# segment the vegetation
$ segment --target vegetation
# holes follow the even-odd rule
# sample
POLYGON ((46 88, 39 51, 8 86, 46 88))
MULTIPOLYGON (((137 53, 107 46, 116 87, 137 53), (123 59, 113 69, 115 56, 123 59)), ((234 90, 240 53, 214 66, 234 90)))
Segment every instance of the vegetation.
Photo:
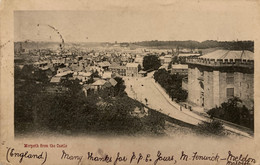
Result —
POLYGON ((211 117, 214 117, 222 119, 233 123, 248 127, 249 128, 253 129, 254 127, 254 118, 251 114, 250 116, 250 110, 244 106, 242 106, 242 102, 239 98, 235 97, 230 99, 226 102, 222 103, 220 107, 217 107, 212 109, 207 112, 211 117))
POLYGON ((154 77, 155 81, 159 83, 166 91, 172 99, 176 99, 177 102, 185 101, 188 95, 187 91, 183 90, 182 89, 182 79, 185 77, 182 75, 176 74, 172 75, 169 73, 164 69, 160 69, 154 73, 154 77))
POLYGON ((51 84, 38 83, 34 80, 25 79, 24 81, 20 81, 23 74, 33 77, 31 70, 29 70, 26 74, 16 68, 15 73, 15 129, 16 135, 20 134, 36 132, 40 130, 46 130, 52 132, 58 132, 64 134, 84 133, 87 134, 122 134, 126 135, 145 134, 161 134, 164 127, 164 118, 150 111, 148 116, 140 117, 132 115, 132 114, 137 107, 140 111, 144 111, 144 105, 130 98, 126 95, 124 82, 122 78, 115 78, 117 85, 109 89, 107 88, 96 93, 91 94, 86 97, 84 94, 78 80, 63 81, 61 85, 69 89, 61 93, 52 93, 44 92, 45 87, 51 84))
POLYGON ((219 135, 223 135, 224 133, 224 128, 222 123, 216 120, 212 120, 211 122, 206 122, 202 121, 204 122, 198 124, 198 129, 200 133, 209 134, 219 135))
POLYGON ((149 56, 144 56, 143 63, 144 70, 156 70, 161 66, 160 61, 158 57, 159 56, 153 55, 147 55, 149 56))

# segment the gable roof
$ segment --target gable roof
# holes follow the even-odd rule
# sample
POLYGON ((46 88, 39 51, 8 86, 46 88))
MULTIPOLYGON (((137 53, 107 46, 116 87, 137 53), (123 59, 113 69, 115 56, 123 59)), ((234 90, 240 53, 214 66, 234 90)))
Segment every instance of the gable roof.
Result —
POLYGON ((111 64, 107 61, 102 61, 104 62, 99 62, 98 65, 102 67, 109 67, 110 65, 111 64))
POLYGON ((66 72, 67 71, 71 71, 69 68, 65 67, 63 68, 59 68, 58 71, 66 72))
POLYGON ((61 77, 55 76, 51 78, 50 83, 60 83, 61 81, 61 77))
POLYGON ((102 76, 103 79, 106 79, 111 78, 112 72, 104 72, 102 76))
POLYGON ((95 86, 102 86, 107 82, 104 80, 100 79, 96 81, 92 84, 90 85, 95 86))
POLYGON ((112 77, 109 81, 113 87, 114 86, 117 84, 117 81, 114 79, 112 77))

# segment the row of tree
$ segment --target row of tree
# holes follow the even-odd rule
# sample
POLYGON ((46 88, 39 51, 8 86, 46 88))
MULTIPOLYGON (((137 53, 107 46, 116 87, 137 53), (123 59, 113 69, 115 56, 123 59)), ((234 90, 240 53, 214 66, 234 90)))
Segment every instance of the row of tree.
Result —
POLYGON ((165 90, 172 99, 172 100, 174 99, 178 102, 184 101, 186 100, 188 95, 187 91, 183 90, 182 87, 182 80, 184 77, 183 75, 175 74, 172 75, 164 69, 160 69, 154 73, 154 77, 155 81, 159 83, 165 90))

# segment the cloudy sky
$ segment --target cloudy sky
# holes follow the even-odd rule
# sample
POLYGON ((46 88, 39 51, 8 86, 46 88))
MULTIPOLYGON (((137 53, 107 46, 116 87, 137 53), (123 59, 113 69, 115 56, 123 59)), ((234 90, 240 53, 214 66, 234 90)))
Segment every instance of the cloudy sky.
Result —
POLYGON ((55 27, 67 42, 72 42, 76 41, 83 42, 101 42, 105 41, 112 42, 116 41, 121 42, 129 42, 149 40, 195 40, 199 41, 208 40, 253 40, 255 36, 252 30, 256 30, 257 24, 257 9, 254 1, 241 1, 241 3, 235 3, 238 1, 190 1, 190 3, 182 3, 182 1, 176 1, 172 3, 169 1, 164 1, 164 3, 154 4, 138 4, 133 5, 129 3, 122 6, 112 6, 111 8, 94 10, 68 11, 15 11, 14 16, 15 41, 27 40, 42 41, 60 41, 60 37, 58 33, 47 25, 55 27))

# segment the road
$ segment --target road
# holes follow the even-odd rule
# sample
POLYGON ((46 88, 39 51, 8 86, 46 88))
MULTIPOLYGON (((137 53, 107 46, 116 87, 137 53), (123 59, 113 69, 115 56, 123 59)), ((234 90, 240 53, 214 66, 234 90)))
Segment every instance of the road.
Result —
POLYGON ((138 100, 143 103, 146 104, 145 98, 147 99, 148 107, 159 111, 174 118, 193 125, 196 125, 202 121, 202 120, 199 119, 189 115, 179 110, 179 107, 176 107, 171 104, 165 97, 167 97, 160 92, 154 83, 154 79, 152 78, 153 72, 149 73, 147 77, 137 77, 139 78, 133 77, 126 77, 124 78, 126 87, 126 91, 129 97, 138 100))
MULTIPOLYGON (((210 121, 210 119, 191 112, 183 107, 181 112, 179 105, 176 103, 172 101, 159 84, 155 83, 154 79, 152 77, 154 72, 150 72, 147 77, 124 77, 125 85, 126 85, 126 89, 125 91, 127 92, 128 96, 141 102, 146 105, 146 100, 144 99, 147 99, 147 106, 171 117, 182 121, 193 125, 197 125, 197 124, 202 122, 203 121, 210 121)), ((245 136, 250 138, 253 136, 249 134, 249 133, 242 129, 238 129, 229 125, 224 124, 225 129, 237 134, 245 136)))

